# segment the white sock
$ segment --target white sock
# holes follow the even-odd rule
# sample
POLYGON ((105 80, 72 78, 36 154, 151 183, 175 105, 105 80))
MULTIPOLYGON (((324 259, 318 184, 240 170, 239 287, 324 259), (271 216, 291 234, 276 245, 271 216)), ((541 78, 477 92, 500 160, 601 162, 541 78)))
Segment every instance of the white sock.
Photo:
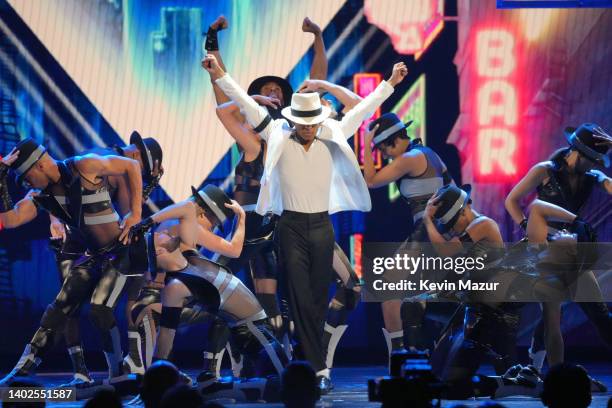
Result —
POLYGON ((317 376, 323 376, 329 379, 330 377, 330 369, 328 368, 326 368, 321 370, 316 373, 317 376))

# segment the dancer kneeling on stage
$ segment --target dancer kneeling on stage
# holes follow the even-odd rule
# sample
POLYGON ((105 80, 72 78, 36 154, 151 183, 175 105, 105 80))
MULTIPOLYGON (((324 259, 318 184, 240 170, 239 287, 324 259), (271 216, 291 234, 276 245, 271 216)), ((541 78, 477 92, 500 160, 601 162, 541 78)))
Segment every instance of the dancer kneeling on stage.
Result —
MULTIPOLYGON (((449 384, 446 397, 450 399, 460 399, 478 396, 492 396, 499 392, 505 395, 517 394, 537 396, 541 383, 536 372, 519 366, 510 370, 515 360, 516 337, 519 321, 519 313, 523 303, 509 303, 467 302, 462 335, 456 336, 450 346, 445 348, 438 345, 432 357, 434 368, 437 361, 444 360, 444 364, 436 370, 443 380, 449 384), (501 377, 479 376, 479 383, 473 383, 473 377, 480 365, 487 356, 494 356, 494 367, 499 374, 509 370, 501 377), (440 359, 439 353, 449 353, 440 359)), ((479 273, 493 273, 505 252, 502 238, 497 224, 494 220, 478 213, 472 208, 470 196, 471 189, 469 185, 458 187, 449 185, 440 189, 429 201, 425 210, 424 223, 429 237, 436 251, 442 256, 459 256, 485 259, 485 269, 479 273), (448 240, 442 233, 450 234, 454 237, 448 240)))
POLYGON ((211 312, 216 313, 228 323, 239 351, 258 363, 257 374, 281 373, 286 361, 280 345, 272 334, 266 319, 266 314, 254 295, 241 281, 219 265, 199 255, 195 249, 181 252, 180 243, 194 249, 198 243, 206 243, 208 249, 230 256, 240 256, 244 236, 244 210, 217 187, 208 185, 191 198, 166 208, 143 221, 136 227, 135 234, 141 235, 153 227, 146 237, 149 257, 150 269, 159 271, 155 280, 160 281, 160 274, 167 273, 169 278, 162 292, 162 310, 159 333, 153 359, 167 359, 171 351, 183 306, 187 298, 192 297, 211 312), (212 228, 224 222, 235 214, 239 217, 233 240, 229 242, 211 233, 212 228), (198 221, 198 216, 208 221, 208 229, 203 228, 198 221), (175 234, 171 227, 178 222, 178 230, 175 234))
MULTIPOLYGON (((443 256, 456 255, 486 258, 487 268, 469 277, 475 280, 500 282, 496 294, 470 293, 459 296, 463 301, 467 300, 462 335, 454 336, 451 344, 439 346, 444 341, 439 341, 431 362, 436 367, 436 361, 444 361, 437 371, 450 386, 447 392, 447 398, 456 399, 477 396, 491 396, 500 397, 514 395, 538 396, 541 391, 542 383, 538 371, 532 367, 511 366, 516 361, 515 352, 517 331, 520 319, 521 302, 509 302, 502 299, 527 299, 545 297, 559 299, 566 295, 568 287, 546 277, 546 270, 556 270, 565 265, 583 263, 587 260, 576 251, 576 242, 588 240, 589 227, 579 220, 562 218, 573 224, 572 233, 564 232, 552 238, 550 245, 534 250, 526 246, 516 247, 504 254, 497 224, 492 220, 476 213, 471 207, 468 188, 461 190, 453 186, 443 188, 427 205, 425 224, 432 243, 447 245, 437 247, 443 256), (474 376, 485 357, 492 357, 495 371, 502 376, 474 376), (438 228, 445 231, 451 230, 458 238, 447 239, 439 233, 438 228), (520 266, 516 264, 517 259, 524 262, 520 266)), ((545 225, 548 219, 561 217, 564 210, 549 203, 535 202, 530 214, 527 231, 536 236, 537 225, 545 225)))

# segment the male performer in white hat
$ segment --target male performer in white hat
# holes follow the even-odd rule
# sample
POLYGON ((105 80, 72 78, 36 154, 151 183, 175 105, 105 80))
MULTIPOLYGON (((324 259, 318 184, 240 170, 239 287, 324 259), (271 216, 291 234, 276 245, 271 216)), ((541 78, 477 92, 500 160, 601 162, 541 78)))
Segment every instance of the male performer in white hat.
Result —
POLYGON ((328 392, 331 386, 325 362, 325 352, 322 341, 327 307, 327 299, 331 278, 334 243, 334 233, 329 214, 350 210, 368 211, 372 208, 369 193, 353 151, 347 140, 357 131, 363 120, 367 119, 392 93, 394 88, 408 73, 404 63, 395 64, 390 79, 381 83, 372 93, 347 113, 341 121, 328 120, 330 109, 322 105, 318 93, 294 93, 290 105, 282 110, 283 119, 272 120, 266 109, 257 104, 231 77, 222 70, 214 56, 208 54, 203 65, 218 86, 243 109, 247 120, 267 143, 267 154, 256 211, 262 215, 269 211, 281 215, 277 228, 280 264, 299 343, 296 356, 308 360, 317 372, 322 393, 328 392))

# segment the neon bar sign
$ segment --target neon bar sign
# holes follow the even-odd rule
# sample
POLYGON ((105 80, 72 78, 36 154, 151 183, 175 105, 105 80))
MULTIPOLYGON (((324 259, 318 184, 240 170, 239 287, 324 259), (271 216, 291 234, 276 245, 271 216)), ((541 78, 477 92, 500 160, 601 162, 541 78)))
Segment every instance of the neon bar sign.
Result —
POLYGON ((519 103, 517 72, 517 58, 518 54, 514 35, 506 29, 494 28, 477 30, 474 43, 474 68, 476 91, 474 102, 475 121, 474 126, 476 136, 473 155, 476 161, 474 168, 474 179, 480 182, 508 182, 513 180, 519 175, 519 138, 518 125, 519 103))
MULTIPOLYGON (((382 79, 380 73, 359 73, 354 75, 354 89, 355 93, 362 97, 365 97, 373 91, 378 86, 382 79)), ((354 139, 354 150, 361 168, 363 168, 364 158, 365 133, 370 122, 374 120, 380 116, 380 108, 377 109, 374 114, 368 119, 364 121, 356 133, 354 139)), ((382 162, 382 155, 376 148, 373 152, 375 169, 381 168, 382 162)))

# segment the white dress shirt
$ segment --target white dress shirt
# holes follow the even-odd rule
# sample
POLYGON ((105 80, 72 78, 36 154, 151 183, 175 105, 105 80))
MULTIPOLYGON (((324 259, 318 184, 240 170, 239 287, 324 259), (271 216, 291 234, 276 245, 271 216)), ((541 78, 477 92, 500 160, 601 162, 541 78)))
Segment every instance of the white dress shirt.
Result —
MULTIPOLYGON (((392 93, 394 88, 383 80, 375 90, 343 116, 341 121, 327 119, 322 122, 319 135, 320 140, 326 142, 332 157, 332 169, 328 208, 330 214, 348 210, 371 211, 371 202, 369 193, 354 152, 347 140, 354 135, 363 121, 371 116, 375 111, 392 93)), ((245 114, 248 121, 267 143, 267 152, 256 211, 261 214, 271 211, 276 214, 281 214, 283 210, 282 186, 278 164, 293 131, 285 119, 271 120, 266 109, 256 103, 227 73, 215 82, 228 97, 238 104, 245 114)))
POLYGON ((304 213, 316 213, 328 211, 332 176, 332 154, 326 143, 317 138, 312 143, 307 152, 304 146, 292 137, 283 147, 283 151, 278 162, 278 168, 283 209, 304 213))

